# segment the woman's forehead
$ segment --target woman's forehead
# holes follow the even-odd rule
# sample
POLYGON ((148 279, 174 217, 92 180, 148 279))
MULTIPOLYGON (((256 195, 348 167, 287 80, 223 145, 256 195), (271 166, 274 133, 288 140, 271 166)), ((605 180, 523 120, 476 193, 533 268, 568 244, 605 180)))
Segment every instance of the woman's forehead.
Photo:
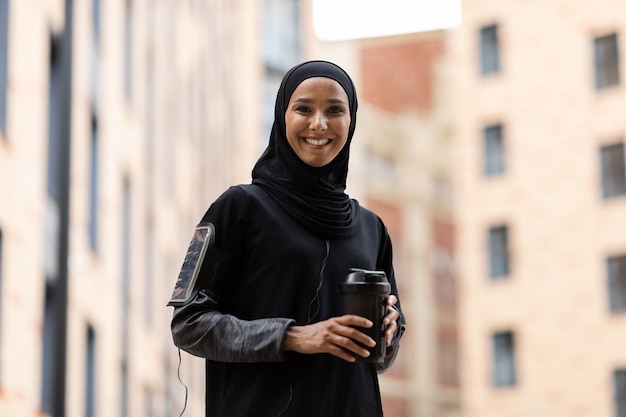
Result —
POLYGON ((294 90, 291 95, 290 101, 296 98, 304 95, 309 96, 321 96, 319 95, 331 96, 329 100, 337 100, 347 103, 348 99, 348 95, 342 86, 338 82, 333 79, 325 77, 312 77, 302 81, 294 90))

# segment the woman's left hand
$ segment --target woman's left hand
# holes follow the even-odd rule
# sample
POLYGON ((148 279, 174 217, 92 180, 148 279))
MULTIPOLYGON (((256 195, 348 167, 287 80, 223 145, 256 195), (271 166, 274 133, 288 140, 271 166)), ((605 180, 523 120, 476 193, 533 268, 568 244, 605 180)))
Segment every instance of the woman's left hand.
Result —
POLYGON ((398 329, 397 321, 400 316, 398 311, 393 306, 399 301, 395 295, 389 295, 387 303, 387 313, 383 319, 383 323, 386 327, 385 334, 386 342, 386 346, 390 346, 392 340, 398 329))

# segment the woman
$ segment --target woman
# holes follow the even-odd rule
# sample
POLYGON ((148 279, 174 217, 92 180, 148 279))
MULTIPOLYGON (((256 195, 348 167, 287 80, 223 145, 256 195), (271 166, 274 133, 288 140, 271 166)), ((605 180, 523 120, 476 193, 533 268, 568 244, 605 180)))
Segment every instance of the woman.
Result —
POLYGON ((215 225, 215 245, 232 256, 227 271, 208 288, 202 289, 189 304, 175 309, 172 324, 174 343, 189 353, 206 358, 206 415, 235 417, 266 416, 329 416, 356 417, 383 416, 377 374, 388 368, 396 356, 404 324, 398 300, 392 264, 392 246, 384 224, 376 215, 345 194, 350 144, 356 125, 357 97, 351 78, 337 65, 324 61, 310 61, 292 68, 284 77, 277 96, 274 121, 268 146, 252 171, 252 184, 231 187, 210 206, 202 221, 215 225), (387 350, 385 361, 380 364, 360 362, 357 358, 369 356, 367 347, 375 346, 374 341, 354 327, 373 327, 367 318, 342 314, 339 286, 352 267, 385 271, 392 287, 385 318, 387 350))

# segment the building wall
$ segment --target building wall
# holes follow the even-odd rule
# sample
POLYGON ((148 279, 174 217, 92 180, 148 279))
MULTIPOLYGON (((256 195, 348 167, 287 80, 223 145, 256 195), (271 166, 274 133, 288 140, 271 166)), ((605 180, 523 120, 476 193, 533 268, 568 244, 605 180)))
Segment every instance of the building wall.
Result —
POLYGON ((432 109, 436 93, 432 90, 437 86, 432 64, 442 55, 444 47, 441 37, 422 35, 422 39, 417 42, 409 40, 400 40, 396 43, 380 45, 375 44, 364 46, 361 55, 361 65, 364 70, 362 76, 362 99, 381 109, 396 113, 402 113, 406 107, 415 108, 427 112, 432 109))
POLYGON ((540 416, 615 416, 612 371, 626 366, 626 315, 609 311, 606 266, 606 256, 626 253, 626 197, 602 198, 600 148, 603 144, 622 141, 626 133, 624 75, 626 21, 621 1, 605 0, 591 4, 566 1, 529 2, 470 0, 463 2, 463 25, 452 33, 451 51, 455 68, 455 92, 454 161, 457 191, 459 278, 462 283, 460 297, 463 415, 467 417, 540 416), (593 38, 614 32, 618 33, 621 83, 611 88, 595 89, 593 38), (512 386, 494 387, 492 334, 503 331, 513 331, 516 379, 512 386), (510 273, 502 279, 489 278, 487 229, 502 224, 509 226, 510 273), (504 125, 505 170, 501 175, 487 176, 483 173, 483 128, 496 122, 504 125), (490 75, 480 75, 480 28, 495 24, 499 27, 500 70, 490 75))
MULTIPOLYGON (((171 340, 169 326, 171 311, 167 304, 193 229, 210 203, 231 184, 249 181, 251 168, 263 148, 264 121, 263 2, 236 1, 174 2, 141 0, 74 1, 74 35, 71 128, 72 134, 67 337, 66 416, 122 416, 180 415, 186 390, 178 380, 178 353, 171 340), (90 196, 94 187, 91 157, 93 134, 98 136, 97 179, 97 236, 92 246, 90 196), (94 355, 94 387, 92 409, 88 399, 88 357, 94 355), (94 20, 94 5, 99 5, 98 19, 94 20), (90 352, 89 339, 93 337, 95 348, 90 352), (99 43, 94 27, 100 25, 99 43), (124 369, 129 377, 124 390, 124 369)), ((49 346, 44 335, 48 314, 44 310, 47 269, 56 252, 54 234, 45 231, 56 223, 48 196, 48 136, 51 34, 60 35, 64 27, 64 1, 40 2, 9 1, 7 128, 0 133, 0 228, 2 239, 0 282, 0 416, 47 416, 42 407, 42 359, 49 346)), ((190 390, 185 416, 204 416, 204 362, 183 352, 180 376, 190 390)), ((302 13, 310 13, 310 1, 301 1, 302 13)))

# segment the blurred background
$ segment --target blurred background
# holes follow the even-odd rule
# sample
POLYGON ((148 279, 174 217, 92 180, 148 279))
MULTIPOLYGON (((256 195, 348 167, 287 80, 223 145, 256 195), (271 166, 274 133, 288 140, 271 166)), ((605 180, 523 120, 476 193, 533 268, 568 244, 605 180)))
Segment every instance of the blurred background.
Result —
POLYGON ((166 417, 182 415, 192 417, 204 416, 204 360, 176 351, 169 332, 171 308, 166 306, 193 230, 212 201, 231 184, 249 183, 252 166, 266 145, 279 81, 290 67, 306 59, 328 59, 340 64, 353 76, 359 92, 359 117, 351 157, 348 193, 381 215, 393 238, 397 280, 408 324, 397 363, 380 378, 385 417, 626 417, 626 63, 626 6, 622 0, 490 0, 382 2, 339 0, 0 0, 0 417, 166 417))

